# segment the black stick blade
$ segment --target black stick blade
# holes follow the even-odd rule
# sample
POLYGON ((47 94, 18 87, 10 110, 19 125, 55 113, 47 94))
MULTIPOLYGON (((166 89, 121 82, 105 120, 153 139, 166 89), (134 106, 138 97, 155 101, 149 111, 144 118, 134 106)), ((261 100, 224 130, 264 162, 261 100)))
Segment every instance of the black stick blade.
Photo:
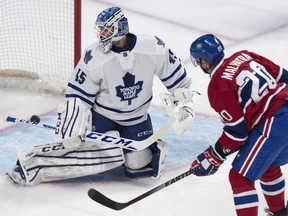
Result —
POLYGON ((89 197, 96 202, 105 206, 112 209, 116 210, 120 210, 130 205, 127 203, 122 203, 116 202, 107 197, 98 191, 92 188, 90 190, 89 188, 88 195, 89 197))
POLYGON ((112 200, 93 188, 89 189, 88 194, 89 197, 96 202, 105 206, 112 209, 116 210, 120 210, 129 206, 158 191, 164 188, 169 186, 174 183, 192 174, 190 170, 189 170, 167 181, 148 191, 144 193, 125 203, 123 203, 117 202, 112 200))

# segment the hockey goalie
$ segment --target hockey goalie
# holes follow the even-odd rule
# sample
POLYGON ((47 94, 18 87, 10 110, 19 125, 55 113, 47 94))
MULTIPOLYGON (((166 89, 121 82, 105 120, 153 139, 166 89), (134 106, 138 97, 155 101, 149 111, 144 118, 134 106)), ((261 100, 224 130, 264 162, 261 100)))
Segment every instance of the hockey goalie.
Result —
POLYGON ((19 153, 16 166, 8 176, 16 183, 22 185, 35 185, 39 183, 90 175, 104 172, 117 167, 122 167, 126 176, 130 178, 151 177, 158 179, 162 174, 165 158, 168 151, 168 143, 159 139, 143 150, 139 151, 126 150, 111 144, 101 144, 84 140, 85 131, 90 130, 102 133, 111 133, 121 137, 139 141, 147 139, 153 134, 153 126, 148 112, 153 96, 152 88, 154 76, 160 79, 169 92, 161 95, 167 114, 175 120, 171 126, 176 134, 182 134, 187 129, 195 115, 192 97, 191 82, 181 61, 166 45, 162 40, 155 36, 148 36, 136 35, 129 32, 128 21, 120 7, 112 7, 104 10, 97 17, 95 24, 98 41, 86 48, 68 82, 66 94, 66 102, 59 106, 57 128, 55 136, 55 143, 33 147, 19 153))

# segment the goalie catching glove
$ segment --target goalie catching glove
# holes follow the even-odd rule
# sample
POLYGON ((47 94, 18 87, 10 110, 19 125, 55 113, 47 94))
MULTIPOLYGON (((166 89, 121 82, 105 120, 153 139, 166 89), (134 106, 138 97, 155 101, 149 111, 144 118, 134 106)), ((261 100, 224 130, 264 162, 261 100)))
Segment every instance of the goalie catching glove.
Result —
POLYGON ((195 115, 195 111, 193 98, 195 94, 199 95, 199 93, 185 88, 179 88, 175 90, 174 89, 174 94, 168 93, 162 93, 161 92, 160 97, 165 107, 167 114, 175 119, 175 121, 171 126, 174 131, 177 135, 183 134, 191 124, 193 119, 195 115))
POLYGON ((57 125, 55 133, 55 142, 62 142, 66 148, 75 148, 79 146, 84 138, 87 130, 91 130, 92 126, 92 120, 91 111, 89 107, 83 102, 78 98, 69 98, 65 103, 58 105, 58 116, 57 125))

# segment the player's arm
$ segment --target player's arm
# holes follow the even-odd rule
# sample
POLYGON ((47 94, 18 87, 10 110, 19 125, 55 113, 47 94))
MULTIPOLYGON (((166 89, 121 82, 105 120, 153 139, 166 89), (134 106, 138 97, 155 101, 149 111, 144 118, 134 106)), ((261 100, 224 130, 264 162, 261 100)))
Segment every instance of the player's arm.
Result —
POLYGON ((176 120, 172 127, 176 134, 183 134, 190 125, 195 115, 195 111, 193 97, 194 93, 190 88, 192 80, 187 74, 186 70, 180 58, 170 49, 169 49, 162 40, 156 37, 156 41, 155 45, 159 53, 153 57, 156 64, 157 68, 156 74, 165 86, 170 93, 163 93, 159 95, 164 105, 166 111, 168 115, 176 120))
POLYGON ((190 170, 193 174, 200 176, 205 176, 214 174, 219 168, 221 164, 225 161, 227 156, 233 153, 238 150, 247 137, 247 131, 245 122, 242 111, 238 103, 234 100, 232 96, 231 91, 217 91, 214 98, 210 94, 210 101, 211 105, 220 115, 222 121, 224 125, 222 134, 214 145, 209 146, 204 152, 198 155, 196 159, 192 162, 190 170), (225 102, 229 99, 230 103, 228 104, 225 102))
POLYGON ((287 84, 288 84, 288 71, 286 69, 282 68, 281 67, 282 72, 280 77, 279 82, 283 82, 287 84))
POLYGON ((94 103, 97 93, 98 92, 100 87, 99 86, 101 82, 101 77, 97 76, 97 74, 101 74, 102 73, 97 73, 98 69, 97 67, 93 66, 93 59, 92 55, 88 49, 88 51, 86 50, 82 56, 70 77, 67 85, 67 89, 65 97, 68 99, 71 98, 78 98, 89 106, 92 107, 94 103))
POLYGON ((156 68, 155 73, 159 78, 169 92, 173 93, 174 90, 178 88, 189 88, 191 85, 192 81, 191 77, 189 77, 183 64, 180 58, 175 54, 173 50, 168 47, 165 43, 165 42, 156 36, 155 35, 155 39, 153 43, 153 47, 151 47, 151 50, 155 50, 150 55, 153 60, 155 63, 156 68))
POLYGON ((172 128, 177 135, 183 134, 187 130, 191 124, 195 116, 195 101, 199 93, 191 89, 192 79, 187 76, 187 73, 181 61, 170 49, 166 49, 165 66, 163 71, 161 80, 167 89, 171 93, 163 93, 159 95, 164 105, 166 111, 169 116, 175 119, 175 121, 172 128))

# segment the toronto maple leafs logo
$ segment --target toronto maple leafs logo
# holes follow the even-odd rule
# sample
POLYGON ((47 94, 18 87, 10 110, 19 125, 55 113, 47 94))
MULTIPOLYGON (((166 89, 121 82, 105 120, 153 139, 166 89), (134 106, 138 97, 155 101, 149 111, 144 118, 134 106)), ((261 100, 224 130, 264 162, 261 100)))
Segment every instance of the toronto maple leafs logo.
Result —
POLYGON ((132 100, 138 97, 138 95, 142 90, 143 81, 137 81, 139 82, 135 83, 135 76, 127 72, 123 78, 124 86, 120 85, 116 87, 116 92, 117 92, 116 96, 121 98, 121 101, 128 101, 128 105, 130 105, 132 104, 132 100))
POLYGON ((155 37, 157 41, 157 44, 161 46, 165 47, 165 42, 161 40, 161 39, 156 36, 155 37))
POLYGON ((174 64, 177 58, 173 52, 169 49, 169 62, 172 64, 174 64))
POLYGON ((87 65, 88 63, 93 57, 91 54, 92 50, 88 50, 90 51, 86 51, 84 59, 84 61, 87 65))

